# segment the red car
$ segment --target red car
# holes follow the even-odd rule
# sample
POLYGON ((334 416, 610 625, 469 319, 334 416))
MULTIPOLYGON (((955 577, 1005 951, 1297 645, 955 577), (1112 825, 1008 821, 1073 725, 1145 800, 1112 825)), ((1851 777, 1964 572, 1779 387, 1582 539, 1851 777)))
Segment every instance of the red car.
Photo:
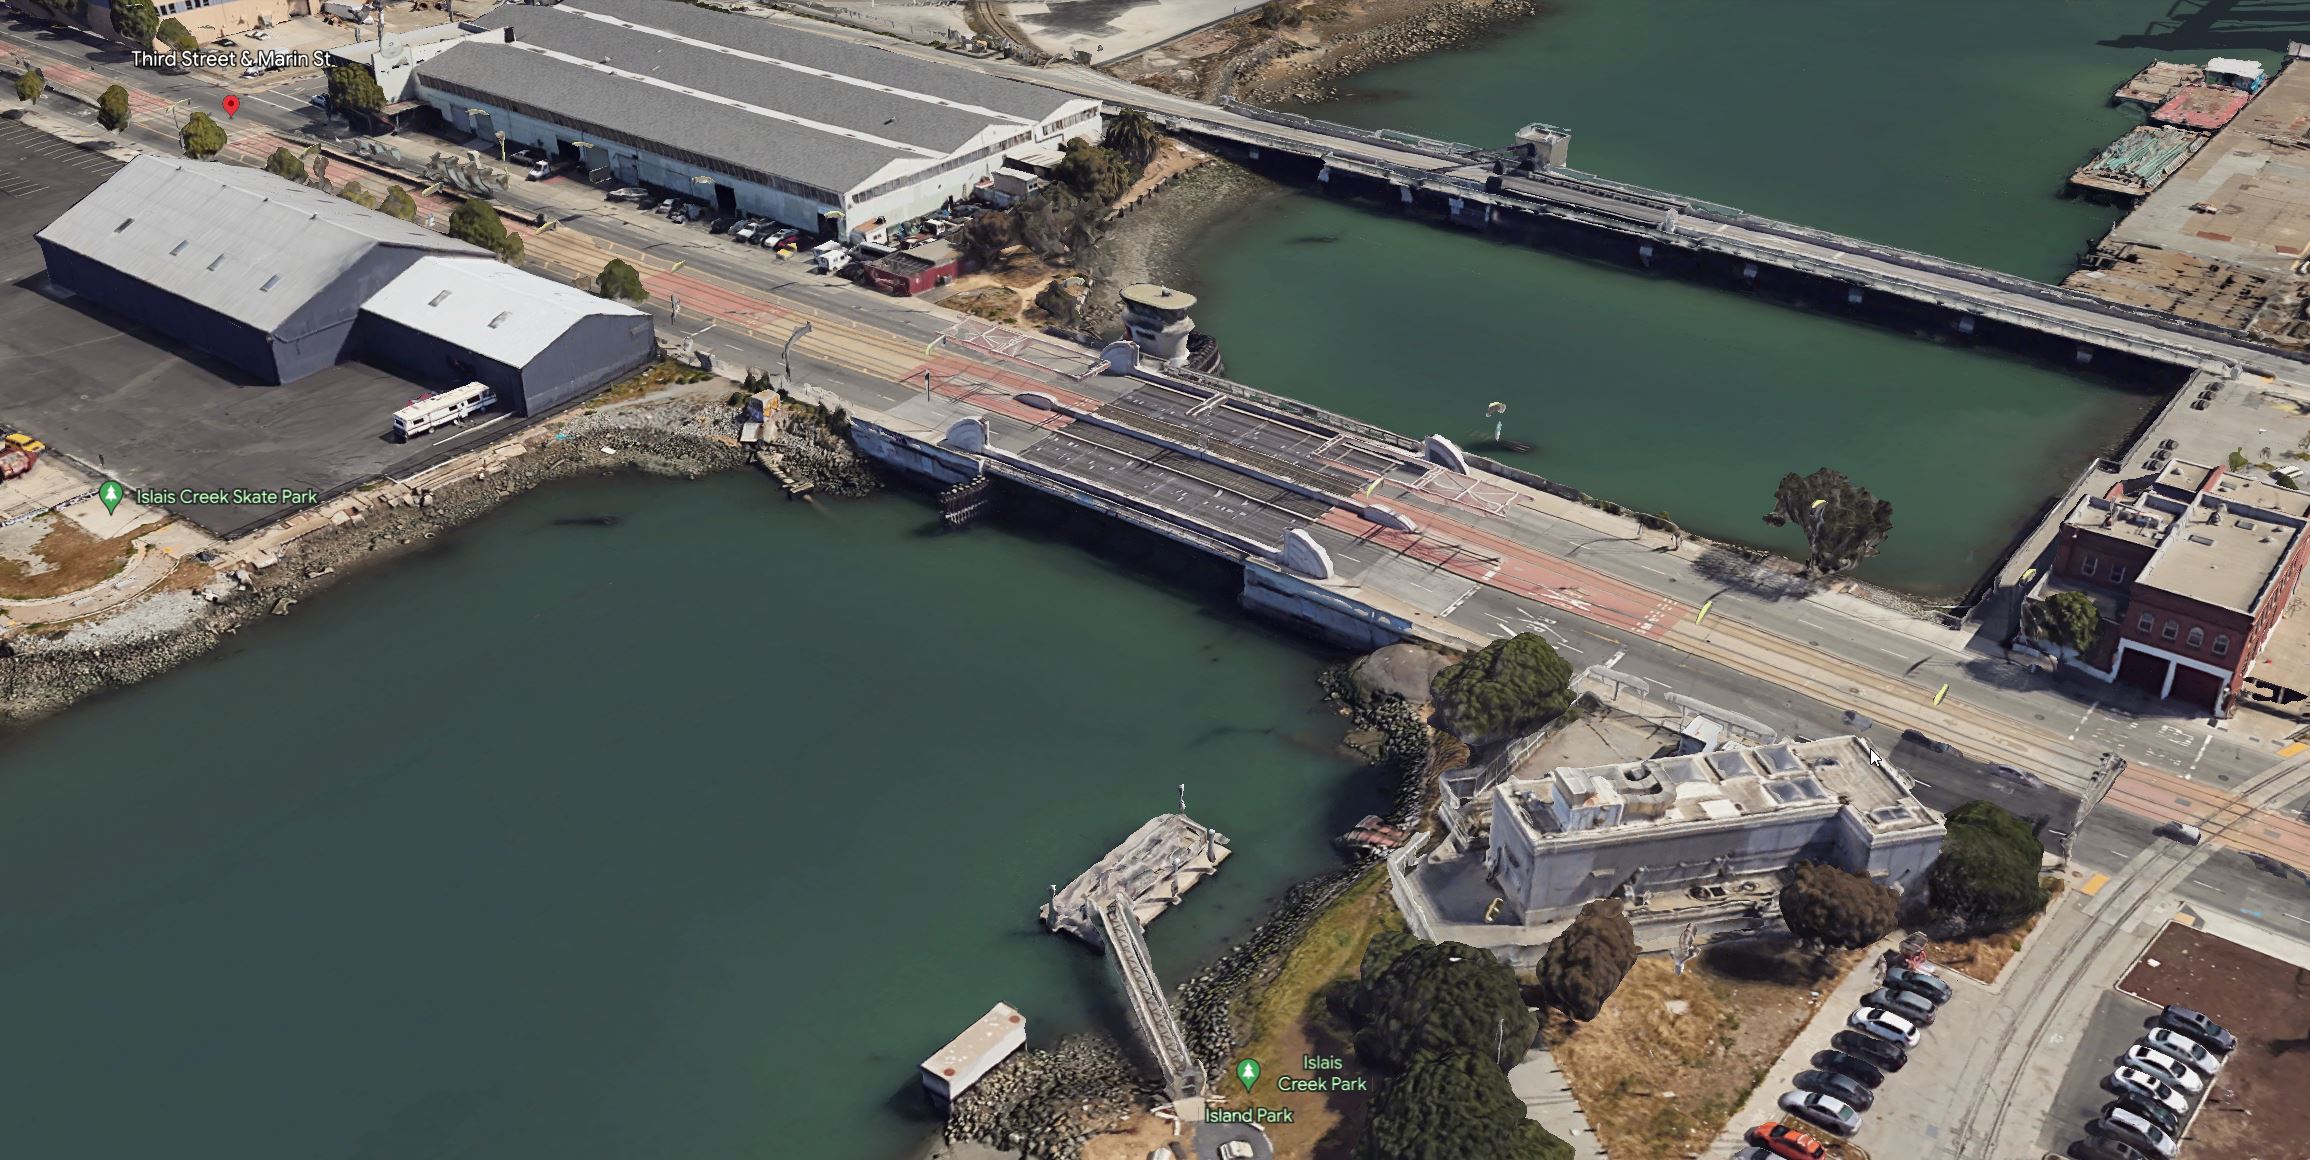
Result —
POLYGON ((1773 1123, 1753 1127, 1747 1134, 1747 1142, 1767 1149, 1777 1156, 1790 1160, 1822 1160, 1826 1149, 1821 1141, 1814 1136, 1784 1124, 1773 1123))

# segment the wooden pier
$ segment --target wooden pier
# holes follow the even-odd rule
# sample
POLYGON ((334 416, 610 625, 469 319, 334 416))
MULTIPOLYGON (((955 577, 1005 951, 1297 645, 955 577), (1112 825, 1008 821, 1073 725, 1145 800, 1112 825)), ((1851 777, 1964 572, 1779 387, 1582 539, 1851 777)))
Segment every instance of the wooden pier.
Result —
POLYGON ((1183 899, 1187 891, 1210 875, 1232 854, 1227 837, 1181 813, 1168 813, 1151 819, 1064 888, 1057 890, 1040 911, 1044 926, 1055 932, 1073 935, 1102 948, 1106 945, 1099 912, 1110 898, 1119 897, 1128 903, 1138 923, 1143 926, 1183 899))

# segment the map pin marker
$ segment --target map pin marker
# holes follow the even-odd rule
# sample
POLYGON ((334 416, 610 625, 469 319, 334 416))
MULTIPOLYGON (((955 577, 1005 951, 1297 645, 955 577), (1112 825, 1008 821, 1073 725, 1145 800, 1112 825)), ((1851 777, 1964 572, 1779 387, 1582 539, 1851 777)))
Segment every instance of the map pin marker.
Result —
POLYGON ((109 514, 115 513, 124 496, 125 490, 117 481, 108 480, 99 487, 98 496, 109 514))
POLYGON ((228 119, 235 117, 241 104, 240 98, 235 95, 226 95, 222 100, 222 108, 228 115, 228 119))
POLYGON ((1236 1075, 1248 1094, 1253 1088, 1259 1077, 1261 1070, 1260 1064, 1254 1059, 1246 1058, 1239 1061, 1235 1068, 1236 1075))

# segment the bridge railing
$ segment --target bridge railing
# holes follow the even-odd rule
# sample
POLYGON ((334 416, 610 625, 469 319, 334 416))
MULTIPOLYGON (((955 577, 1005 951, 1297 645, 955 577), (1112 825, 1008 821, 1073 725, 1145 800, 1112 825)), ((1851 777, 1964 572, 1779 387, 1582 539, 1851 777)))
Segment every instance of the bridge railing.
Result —
POLYGON ((1175 1099, 1203 1095, 1208 1082, 1200 1062, 1196 1059, 1152 965, 1141 927, 1127 900, 1111 895, 1100 907, 1100 918, 1109 950, 1122 977, 1134 1020, 1165 1075, 1166 1083, 1175 1099))

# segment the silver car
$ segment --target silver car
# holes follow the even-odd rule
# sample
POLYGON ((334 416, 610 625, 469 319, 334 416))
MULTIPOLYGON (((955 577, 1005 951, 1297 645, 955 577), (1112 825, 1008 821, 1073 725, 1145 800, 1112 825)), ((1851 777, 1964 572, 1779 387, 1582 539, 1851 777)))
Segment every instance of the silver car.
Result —
POLYGON ((1837 1135, 1849 1136, 1860 1128, 1860 1114, 1843 1101, 1835 1097, 1813 1092, 1788 1091, 1779 1098, 1779 1105, 1784 1112, 1837 1135))
POLYGON ((2157 1103, 2178 1115, 2186 1114, 2189 1106, 2188 1100, 2160 1077, 2139 1068, 2122 1064, 2116 1068, 2105 1084, 2112 1091, 2157 1103))
POLYGON ((1886 1042, 1908 1047, 1916 1046, 1921 1037, 1917 1026, 1905 1017, 1880 1008, 1863 1006, 1848 1017, 1848 1025, 1855 1030, 1886 1042))
POLYGON ((2141 1038, 2140 1044, 2187 1064, 2209 1080, 2220 1070, 2223 1060, 2200 1043, 2178 1032, 2163 1027, 2152 1030, 2141 1038))

